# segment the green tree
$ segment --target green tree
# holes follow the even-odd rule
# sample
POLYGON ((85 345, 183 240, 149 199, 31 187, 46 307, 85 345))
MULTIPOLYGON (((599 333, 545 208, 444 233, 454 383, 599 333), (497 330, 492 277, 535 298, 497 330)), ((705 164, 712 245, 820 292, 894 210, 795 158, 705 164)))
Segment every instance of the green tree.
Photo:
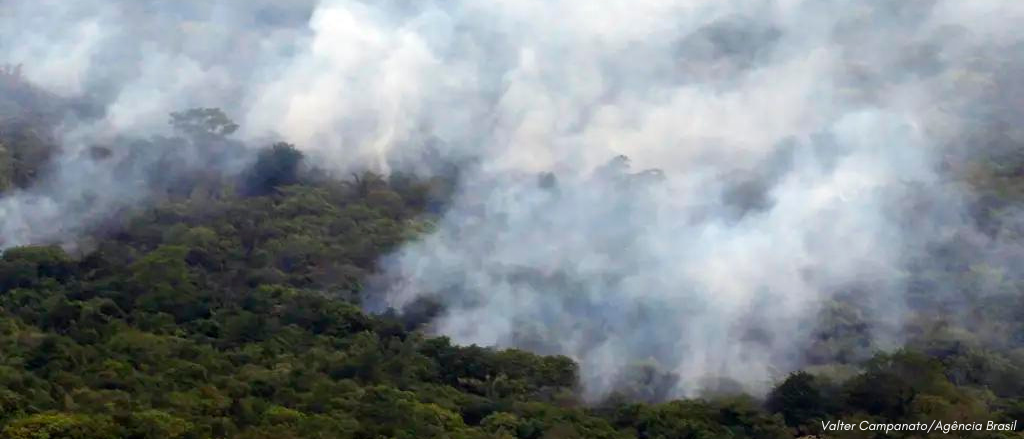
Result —
POLYGON ((267 194, 276 188, 298 183, 300 166, 303 160, 303 154, 291 144, 281 142, 273 145, 269 148, 260 151, 255 164, 249 174, 246 185, 250 194, 257 195, 267 194))
POLYGON ((110 439, 123 437, 122 430, 108 418, 83 415, 76 415, 60 413, 45 413, 32 415, 12 421, 2 429, 3 437, 11 439, 55 439, 59 438, 78 439, 110 439))
POLYGON ((194 108, 184 111, 171 113, 169 123, 175 130, 193 139, 200 140, 206 140, 222 138, 235 132, 239 127, 221 110, 217 108, 194 108))
POLYGON ((829 405, 818 381, 814 376, 806 372, 800 371, 790 375, 778 386, 769 393, 766 404, 770 411, 782 414, 787 425, 794 427, 800 426, 825 417, 829 405))

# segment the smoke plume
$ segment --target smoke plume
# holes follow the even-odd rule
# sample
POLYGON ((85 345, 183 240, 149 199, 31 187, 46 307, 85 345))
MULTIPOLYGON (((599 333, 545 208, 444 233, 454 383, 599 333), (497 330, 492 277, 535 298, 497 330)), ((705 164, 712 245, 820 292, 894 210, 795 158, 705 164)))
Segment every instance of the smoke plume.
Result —
MULTIPOLYGON (((424 299, 444 305, 429 328, 458 342, 520 347, 572 356, 581 362, 585 390, 596 398, 614 390, 636 361, 649 361, 679 377, 666 388, 666 397, 712 391, 723 378, 757 393, 787 371, 835 356, 816 350, 814 337, 829 303, 837 299, 855 303, 866 316, 871 349, 899 345, 914 271, 924 269, 936 245, 957 241, 958 256, 1017 273, 1005 257, 1021 254, 1012 219, 983 231, 967 218, 974 196, 959 183, 949 163, 1016 150, 1024 139, 1021 129, 1024 3, 1013 0, 800 1, 710 0, 566 0, 367 2, 353 0, 209 2, 7 0, 0 14, 0 60, 23 63, 26 80, 63 98, 85 99, 103 110, 92 117, 65 116, 56 134, 63 149, 46 183, 0 197, 0 246, 55 239, 56 233, 25 233, 18 224, 61 224, 74 231, 119 207, 139 202, 148 172, 111 173, 80 154, 105 138, 162 134, 170 110, 216 105, 237 119, 239 146, 284 138, 331 169, 430 172, 432 155, 474 163, 462 170, 458 192, 435 231, 383 260, 380 286, 367 293, 367 307, 401 309, 424 299)), ((220 172, 235 172, 244 160, 244 147, 216 162, 220 172)), ((195 166, 210 166, 203 148, 194 148, 195 166)), ((159 143, 140 154, 160 155, 159 143)))

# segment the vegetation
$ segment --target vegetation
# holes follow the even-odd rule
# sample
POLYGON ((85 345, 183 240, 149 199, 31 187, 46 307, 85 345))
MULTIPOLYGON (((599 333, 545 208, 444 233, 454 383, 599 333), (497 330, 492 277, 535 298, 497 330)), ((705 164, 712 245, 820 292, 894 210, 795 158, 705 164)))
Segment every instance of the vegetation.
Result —
MULTIPOLYGON (((358 303, 373 291, 363 287, 380 256, 431 227, 431 217, 450 191, 451 180, 360 174, 342 182, 303 171, 303 156, 293 146, 281 143, 263 150, 239 177, 191 179, 192 190, 169 193, 157 206, 141 207, 94 231, 88 250, 71 255, 55 245, 9 248, 0 256, 0 438, 344 438, 367 439, 473 438, 530 439, 583 438, 783 438, 822 433, 822 420, 1004 422, 1024 419, 1024 354, 1012 340, 1021 334, 1019 290, 1012 275, 1001 277, 1004 307, 976 300, 977 321, 1002 327, 1001 335, 975 336, 946 320, 926 318, 923 304, 907 350, 875 355, 846 375, 829 365, 789 375, 762 400, 740 395, 644 404, 624 393, 594 405, 578 399, 578 369, 569 358, 453 344, 447 339, 424 336, 409 317, 365 314, 358 303)), ((45 136, 7 130, 0 143, 0 191, 28 184, 44 158, 31 159, 38 149, 49 150, 45 136)), ((836 303, 814 349, 856 359, 862 321, 848 304, 836 303)), ((216 109, 172 114, 172 125, 195 143, 216 144, 237 127, 216 109)), ((953 269, 952 283, 993 282, 991 272, 953 269)), ((970 432, 961 437, 1022 437, 1020 432, 970 432)), ((830 437, 878 437, 875 432, 823 433, 830 437)), ((888 437, 921 437, 897 431, 888 437)), ((554 177, 541 177, 542 184, 553 184, 554 177)))

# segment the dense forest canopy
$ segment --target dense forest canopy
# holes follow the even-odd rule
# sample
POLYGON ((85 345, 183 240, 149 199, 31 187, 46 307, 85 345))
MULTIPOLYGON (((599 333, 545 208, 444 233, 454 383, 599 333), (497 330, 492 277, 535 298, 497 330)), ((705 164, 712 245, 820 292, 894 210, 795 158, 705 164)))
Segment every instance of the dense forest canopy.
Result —
MULTIPOLYGON (((0 438, 655 438, 925 437, 921 432, 833 431, 825 423, 1017 423, 1024 428, 1024 166, 1023 8, 1011 0, 818 2, 522 2, 481 6, 469 2, 365 3, 350 0, 221 2, 85 1, 60 4, 13 0, 0 11, 0 63, 0 121, 0 438)), ((1020 437, 1020 431, 968 431, 959 437, 1020 437)))
MULTIPOLYGON (((964 285, 974 322, 985 322, 992 330, 955 323, 957 311, 922 294, 906 350, 880 355, 871 351, 864 318, 854 297, 829 304, 813 352, 834 363, 789 375, 762 398, 743 396, 739 384, 718 383, 704 399, 665 402, 679 377, 641 359, 619 378, 615 394, 595 403, 581 401, 579 367, 569 358, 471 346, 463 348, 420 331, 444 304, 417 301, 402 313, 365 314, 358 304, 374 299, 378 259, 404 242, 431 231, 453 189, 453 176, 432 178, 364 173, 345 179, 326 178, 291 145, 279 143, 258 150, 246 168, 234 174, 212 174, 185 168, 175 181, 150 188, 161 202, 123 212, 77 239, 90 244, 75 254, 47 245, 8 248, 0 261, 0 311, 2 315, 2 430, 7 437, 153 437, 352 437, 489 437, 502 438, 609 437, 784 437, 820 431, 820 420, 918 421, 938 417, 947 422, 1010 421, 1024 413, 1024 358, 1019 347, 1021 296, 1011 283, 1000 297, 972 297, 966 288, 976 282, 998 282, 1003 275, 957 265, 931 275, 964 285), (949 318, 927 317, 941 311, 949 318)), ((624 188, 658 184, 657 172, 629 173, 627 158, 617 157, 599 175, 624 188)), ((225 147, 215 127, 231 125, 220 110, 196 109, 171 116, 179 124, 184 114, 215 115, 214 129, 192 131, 196 148, 225 147)), ((1006 191, 1019 177, 978 180, 978 191, 1006 191)), ((550 274, 521 272, 524 282, 558 283, 569 292, 574 286, 550 274)), ((532 183, 557 191, 558 176, 544 173, 532 183)), ((991 207, 1016 204, 1015 195, 990 195, 991 207)), ((995 176, 1006 163, 979 163, 995 176)), ((166 159, 174 162, 190 150, 180 148, 166 159)), ((129 155, 119 167, 136 167, 129 155)), ((4 141, 22 149, 18 139, 7 137, 4 141)), ((111 160, 106 153, 88 159, 111 160)))

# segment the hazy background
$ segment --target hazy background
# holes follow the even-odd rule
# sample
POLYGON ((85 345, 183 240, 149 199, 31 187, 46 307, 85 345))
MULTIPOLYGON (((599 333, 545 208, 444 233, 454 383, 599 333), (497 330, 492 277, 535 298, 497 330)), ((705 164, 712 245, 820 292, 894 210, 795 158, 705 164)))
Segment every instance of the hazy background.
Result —
MULTIPOLYGON (((330 171, 430 172, 435 157, 475 163, 463 169, 456 197, 433 233, 389 256, 367 306, 374 311, 432 299, 445 307, 429 327, 462 343, 513 346, 572 356, 581 362, 585 389, 594 397, 612 390, 637 360, 679 376, 666 389, 673 397, 716 389, 723 378, 758 393, 783 373, 809 363, 824 305, 835 299, 856 304, 870 322, 870 349, 899 345, 911 273, 935 262, 934 246, 955 241, 951 254, 1014 274, 1021 251, 1015 214, 984 230, 967 218, 974 196, 960 184, 958 164, 980 155, 1013 154, 1024 137, 1021 127, 1024 3, 1015 0, 643 1, 534 0, 462 1, 106 1, 4 0, 0 13, 0 63, 22 64, 25 78, 58 98, 88 103, 80 111, 62 113, 55 133, 62 150, 42 183, 0 197, 0 246, 73 240, 77 232, 128 205, 146 203, 147 166, 116 172, 82 154, 95 144, 150 157, 138 163, 159 163, 161 141, 129 148, 123 137, 169 135, 168 112, 197 106, 222 108, 241 126, 215 161, 193 144, 182 167, 238 173, 251 147, 286 138, 330 171)), ((955 295, 936 284, 933 295, 955 295)))

